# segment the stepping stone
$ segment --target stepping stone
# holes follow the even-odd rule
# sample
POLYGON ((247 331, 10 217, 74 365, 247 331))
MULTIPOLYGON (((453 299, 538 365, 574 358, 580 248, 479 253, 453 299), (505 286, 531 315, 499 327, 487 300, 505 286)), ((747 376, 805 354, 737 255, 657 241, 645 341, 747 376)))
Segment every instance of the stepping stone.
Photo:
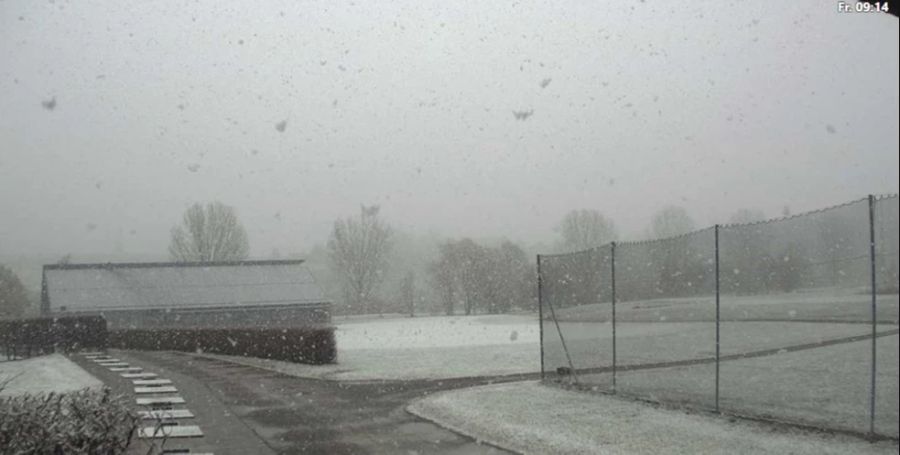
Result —
POLYGON ((180 409, 176 410, 161 410, 139 411, 139 416, 143 419, 176 419, 193 418, 194 414, 190 410, 184 409, 180 409))
POLYGON ((139 433, 139 438, 174 438, 197 437, 202 437, 203 433, 198 425, 163 425, 161 426, 149 426, 140 428, 139 433))
POLYGON ((172 404, 182 404, 186 403, 183 397, 177 396, 168 396, 166 397, 154 397, 136 398, 136 404, 149 406, 149 405, 172 404))
POLYGON ((138 386, 153 386, 168 385, 172 384, 172 381, 168 379, 136 379, 132 381, 133 385, 138 386))
POLYGON ((130 372, 134 373, 143 371, 144 370, 140 367, 136 367, 127 366, 123 367, 114 367, 110 368, 110 371, 117 372, 130 372))
POLYGON ((121 373, 120 376, 127 379, 148 379, 157 377, 157 373, 145 372, 127 372, 125 373, 121 373))
POLYGON ((109 357, 105 357, 103 358, 98 358, 92 359, 93 362, 101 364, 103 363, 116 362, 121 362, 121 360, 119 359, 109 357))
POLYGON ((124 362, 117 362, 115 363, 105 363, 100 365, 104 366, 110 368, 110 369, 115 368, 124 368, 129 367, 129 364, 124 362))
POLYGON ((173 393, 177 392, 177 388, 173 386, 156 386, 154 387, 135 387, 133 391, 137 394, 167 393, 173 393))
POLYGON ((102 352, 96 351, 91 351, 89 352, 82 352, 79 354, 86 357, 95 356, 104 356, 108 354, 102 352))

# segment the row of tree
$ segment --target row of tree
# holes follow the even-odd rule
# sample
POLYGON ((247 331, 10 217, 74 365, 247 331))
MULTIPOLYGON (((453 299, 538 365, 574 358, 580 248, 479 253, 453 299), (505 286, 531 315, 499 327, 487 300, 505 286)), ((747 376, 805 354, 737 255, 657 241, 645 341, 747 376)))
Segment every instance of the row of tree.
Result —
MULTIPOLYGON (((498 313, 528 305, 534 297, 534 264, 522 247, 510 241, 480 243, 468 238, 457 240, 426 239, 427 246, 409 247, 416 242, 409 234, 395 232, 382 218, 379 206, 361 206, 358 215, 336 220, 324 249, 312 251, 311 266, 344 313, 381 313, 386 311, 414 314, 417 308, 453 314, 498 313)), ((857 272, 847 258, 856 257, 859 250, 855 212, 831 211, 776 225, 728 227, 722 237, 723 289, 728 292, 747 294, 794 290, 804 282, 816 285, 840 285, 857 281, 857 272)), ((623 249, 616 261, 627 272, 618 281, 620 298, 629 299, 692 295, 708 287, 711 274, 708 242, 677 237, 694 230, 694 222, 682 207, 667 206, 655 214, 644 237, 673 239, 667 241, 623 249)), ((192 205, 184 212, 181 223, 172 228, 169 252, 173 261, 196 262, 240 261, 247 258, 249 250, 247 235, 233 208, 219 202, 192 205)), ((559 253, 587 250, 619 239, 615 223, 597 210, 582 209, 568 212, 558 225, 559 239, 554 248, 559 253)), ((0 267, 0 316, 20 315, 28 305, 27 293, 10 269, 0 267)), ((729 223, 745 225, 764 219, 760 211, 740 210, 731 217, 729 223)))
POLYGON ((514 308, 529 307, 533 296, 534 269, 523 249, 512 242, 504 241, 495 247, 479 245, 473 240, 466 238, 458 241, 446 241, 439 246, 439 256, 428 266, 431 282, 438 294, 443 311, 449 315, 456 313, 458 304, 462 306, 464 314, 469 315, 479 311, 492 314, 507 312, 514 308))

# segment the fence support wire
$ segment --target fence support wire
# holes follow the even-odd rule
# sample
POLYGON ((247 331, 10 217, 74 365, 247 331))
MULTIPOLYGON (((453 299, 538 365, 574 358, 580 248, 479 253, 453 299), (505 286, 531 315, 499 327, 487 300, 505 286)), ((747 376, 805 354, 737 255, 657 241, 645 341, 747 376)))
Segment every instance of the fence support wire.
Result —
POLYGON ((544 355, 544 341, 543 318, 543 304, 542 302, 543 290, 541 268, 541 256, 538 254, 536 259, 537 265, 538 295, 539 331, 540 351, 541 373, 541 380, 545 380, 544 355))
POLYGON ((869 434, 874 436, 876 385, 876 364, 877 354, 876 350, 877 312, 876 263, 876 258, 875 254, 876 250, 874 222, 875 222, 875 199, 873 195, 868 196, 870 246, 870 268, 871 290, 871 327, 872 331, 871 350, 871 369, 869 407, 870 407, 869 424, 869 434))
POLYGON ((548 306, 551 312, 551 317, 553 320, 559 336, 565 354, 575 383, 579 383, 578 382, 577 374, 568 349, 565 340, 562 330, 561 330, 557 319, 555 315, 555 312, 552 301, 548 302, 548 306))
POLYGON ((612 316, 611 320, 612 328, 612 392, 616 393, 617 358, 616 343, 616 276, 615 261, 616 243, 611 241, 611 251, 610 255, 611 267, 611 306, 612 316))
POLYGON ((720 375, 720 272, 719 249, 719 239, 720 227, 717 223, 714 228, 714 238, 715 246, 714 250, 715 274, 715 411, 719 413, 720 375))

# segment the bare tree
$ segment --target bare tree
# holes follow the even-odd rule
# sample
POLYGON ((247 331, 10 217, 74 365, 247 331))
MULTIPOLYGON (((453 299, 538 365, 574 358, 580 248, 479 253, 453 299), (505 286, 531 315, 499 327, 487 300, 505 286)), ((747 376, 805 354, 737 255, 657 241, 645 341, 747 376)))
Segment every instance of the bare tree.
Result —
POLYGON ((675 206, 667 206, 656 213, 653 218, 651 224, 651 233, 656 238, 666 238, 681 235, 689 232, 694 229, 694 222, 683 207, 675 206))
POLYGON ((438 295, 446 315, 453 315, 455 311, 455 307, 457 291, 457 284, 453 254, 454 244, 451 242, 446 242, 439 245, 439 257, 429 265, 429 276, 432 284, 438 295))
POLYGON ((433 285, 443 303, 446 314, 452 315, 457 298, 463 303, 463 310, 466 315, 474 314, 479 310, 492 314, 507 312, 513 308, 526 306, 529 299, 529 285, 534 278, 524 250, 513 242, 505 241, 496 247, 485 247, 468 238, 455 241, 448 241, 440 245, 440 252, 438 257, 429 268, 433 285))
POLYGON ((463 299, 464 315, 474 314, 485 298, 485 287, 483 283, 489 272, 488 255, 485 249, 468 237, 454 243, 454 269, 463 299))
POLYGON ((490 297, 484 304, 487 312, 492 314, 508 312, 514 308, 528 307, 530 302, 530 283, 534 281, 533 271, 524 251, 518 244, 505 240, 498 247, 488 249, 490 269, 483 277, 484 285, 488 290, 486 294, 490 297))
POLYGON ((599 211, 591 209, 571 210, 562 220, 559 227, 562 237, 562 249, 567 252, 585 250, 617 240, 617 233, 613 221, 603 216, 599 211))
MULTIPOLYGON (((391 248, 392 229, 379 218, 379 206, 362 206, 359 218, 340 219, 335 221, 332 233, 327 245, 332 264, 336 271, 341 277, 343 291, 348 304, 356 311, 369 312, 374 294, 383 281, 387 267, 387 259, 391 248)), ((380 306, 376 311, 381 312, 380 306)))
POLYGON ((400 284, 400 290, 399 294, 400 302, 411 318, 415 316, 415 302, 416 298, 415 285, 415 273, 412 271, 408 271, 404 276, 400 284))
POLYGON ((16 274, 10 269, 4 266, 0 265, 0 317, 20 317, 24 315, 28 307, 29 302, 25 288, 16 274))
POLYGON ((722 240, 722 251, 728 251, 722 257, 723 270, 730 271, 722 275, 722 281, 723 289, 741 295, 756 294, 765 292, 767 283, 766 274, 769 261, 768 253, 771 233, 751 223, 762 222, 766 218, 762 211, 750 209, 740 209, 729 217, 729 224, 741 226, 731 226, 722 240))
POLYGON ((187 209, 184 214, 182 224, 172 228, 169 252, 173 260, 181 262, 206 262, 237 261, 246 259, 249 248, 246 232, 239 221, 233 208, 217 201, 203 205, 196 203, 187 209))

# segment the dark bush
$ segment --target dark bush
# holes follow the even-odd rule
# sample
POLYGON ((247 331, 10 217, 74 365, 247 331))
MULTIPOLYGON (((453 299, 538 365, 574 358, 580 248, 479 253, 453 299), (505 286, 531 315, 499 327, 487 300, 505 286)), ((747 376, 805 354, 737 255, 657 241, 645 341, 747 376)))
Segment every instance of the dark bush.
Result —
POLYGON ((0 320, 0 342, 8 355, 27 356, 53 352, 57 350, 70 351, 88 348, 95 349, 105 349, 107 341, 107 328, 105 319, 100 316, 67 316, 65 317, 47 317, 22 319, 0 320))
POLYGON ((334 363, 336 359, 336 345, 333 326, 308 326, 295 328, 220 328, 162 329, 131 329, 113 330, 109 332, 109 343, 111 347, 126 349, 149 350, 170 350, 188 352, 201 352, 262 358, 312 364, 334 363))
POLYGON ((63 394, 20 395, 0 398, 0 453, 25 454, 96 454, 113 455, 125 453, 131 443, 139 420, 130 410, 124 397, 112 395, 108 388, 100 390, 86 390, 63 394))

